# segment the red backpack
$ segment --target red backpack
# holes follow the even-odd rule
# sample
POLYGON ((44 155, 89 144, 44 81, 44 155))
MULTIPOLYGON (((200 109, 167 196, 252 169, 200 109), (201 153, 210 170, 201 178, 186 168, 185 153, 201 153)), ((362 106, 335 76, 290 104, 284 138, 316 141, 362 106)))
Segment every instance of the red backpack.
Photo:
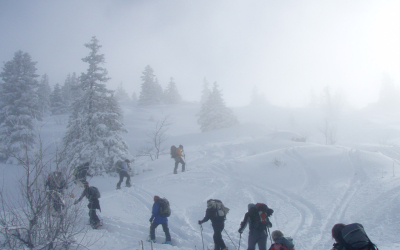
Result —
POLYGON ((252 210, 251 220, 254 228, 255 228, 259 230, 266 230, 267 226, 268 228, 272 227, 272 225, 268 218, 272 215, 273 211, 273 210, 269 208, 266 204, 262 203, 257 203, 255 207, 252 210))

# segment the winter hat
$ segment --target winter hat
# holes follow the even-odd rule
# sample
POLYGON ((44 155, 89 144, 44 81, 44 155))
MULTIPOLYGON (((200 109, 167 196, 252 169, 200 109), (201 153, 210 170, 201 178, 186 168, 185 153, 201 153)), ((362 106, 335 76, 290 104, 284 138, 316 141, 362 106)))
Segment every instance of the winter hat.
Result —
POLYGON ((179 145, 179 148, 183 149, 183 146, 181 145, 179 145))
POLYGON ((283 237, 284 235, 284 233, 280 230, 276 230, 272 232, 271 235, 272 239, 275 241, 279 238, 283 237))
POLYGON ((91 163, 87 162, 83 165, 85 166, 89 166, 89 164, 91 163))
POLYGON ((84 187, 88 187, 89 185, 90 184, 86 181, 83 182, 84 187))
POLYGON ((125 159, 125 162, 130 163, 130 160, 129 159, 125 159))
POLYGON ((251 203, 249 203, 248 206, 248 210, 249 210, 253 207, 255 207, 255 204, 251 203))
POLYGON ((155 197, 154 195, 154 201, 157 199, 161 198, 160 197, 156 195, 155 197))

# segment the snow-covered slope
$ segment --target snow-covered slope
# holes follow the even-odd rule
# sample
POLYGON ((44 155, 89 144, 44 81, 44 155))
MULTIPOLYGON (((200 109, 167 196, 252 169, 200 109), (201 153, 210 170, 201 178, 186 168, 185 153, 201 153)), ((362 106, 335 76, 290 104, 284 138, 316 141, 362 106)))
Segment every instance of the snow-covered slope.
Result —
MULTIPOLYGON (((222 236, 229 249, 235 249, 239 242, 238 228, 249 203, 264 202, 275 211, 271 219, 273 230, 280 229, 288 236, 293 236, 296 250, 330 249, 333 242, 330 230, 336 222, 348 223, 357 222, 363 224, 370 238, 383 250, 400 248, 400 226, 400 164, 399 147, 351 142, 329 146, 313 142, 294 142, 291 138, 300 136, 288 129, 282 130, 263 124, 248 121, 232 128, 204 133, 199 132, 195 115, 198 110, 197 105, 183 105, 179 106, 125 109, 125 123, 129 131, 125 139, 130 146, 132 153, 146 141, 145 135, 154 125, 157 120, 170 114, 172 121, 166 146, 183 144, 186 152, 187 171, 172 175, 174 162, 167 154, 155 161, 140 157, 134 164, 137 174, 132 179, 133 187, 116 190, 117 177, 103 176, 91 178, 90 185, 98 186, 102 195, 100 202, 102 209, 101 215, 104 225, 100 230, 90 230, 85 237, 98 240, 90 249, 141 249, 139 242, 143 239, 145 249, 150 249, 150 244, 145 241, 149 233, 151 210, 154 194, 169 199, 172 211, 169 223, 173 246, 155 244, 154 249, 202 249, 202 240, 198 221, 204 217, 207 199, 214 198, 222 200, 230 209, 222 236)), ((204 246, 213 249, 212 230, 210 222, 203 225, 204 246)), ((51 124, 46 130, 48 141, 56 139, 62 130, 56 127, 61 125, 51 124)), ((166 241, 161 226, 156 231, 157 242, 166 241)), ((247 249, 247 228, 241 239, 241 249, 247 249)))

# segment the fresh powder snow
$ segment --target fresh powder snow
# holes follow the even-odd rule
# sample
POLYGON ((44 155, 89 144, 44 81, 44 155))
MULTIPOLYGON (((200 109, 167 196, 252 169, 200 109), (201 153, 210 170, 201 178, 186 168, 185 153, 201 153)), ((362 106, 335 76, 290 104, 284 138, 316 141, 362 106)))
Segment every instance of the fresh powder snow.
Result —
MULTIPOLYGON (((177 174, 173 174, 174 162, 168 153, 153 161, 145 157, 136 158, 132 166, 135 174, 131 179, 132 187, 121 186, 121 190, 116 190, 118 176, 105 174, 88 179, 91 186, 97 186, 101 193, 100 203, 102 210, 98 214, 104 225, 95 231, 87 224, 87 234, 78 236, 77 241, 93 242, 88 249, 142 249, 141 240, 145 249, 151 249, 151 245, 146 240, 149 234, 151 211, 154 195, 167 198, 170 202, 172 213, 168 220, 173 246, 160 244, 166 240, 161 225, 156 230, 156 242, 152 249, 203 249, 200 227, 197 222, 204 217, 207 199, 220 199, 230 209, 222 236, 229 250, 239 247, 239 227, 249 203, 265 202, 274 212, 270 219, 273 225, 270 231, 278 229, 293 238, 296 250, 331 249, 334 242, 331 236, 331 227, 337 223, 361 223, 372 241, 382 250, 400 249, 400 164, 399 137, 393 136, 386 145, 372 138, 384 128, 399 129, 399 119, 394 116, 384 120, 377 116, 370 116, 365 120, 363 115, 347 117, 338 133, 339 139, 335 145, 325 145, 316 121, 309 129, 308 142, 300 142, 292 139, 300 137, 299 126, 295 129, 266 111, 256 116, 250 116, 251 108, 233 108, 240 124, 229 128, 205 132, 200 132, 195 114, 199 112, 201 105, 188 103, 180 105, 139 107, 124 107, 124 123, 129 132, 123 135, 132 155, 147 141, 146 135, 155 125, 156 121, 170 114, 173 122, 169 127, 167 140, 164 144, 167 153, 170 146, 182 144, 186 155, 186 172, 182 173, 180 164, 177 174)), ((44 116, 42 136, 45 146, 59 145, 66 130, 68 115, 44 116)), ((16 182, 22 171, 16 165, 0 164, 0 181, 2 186, 12 193, 17 193, 16 182)), ((205 249, 214 249, 211 222, 202 224, 205 249)), ((87 199, 78 204, 83 207, 82 224, 86 225, 89 218, 86 207, 87 199)), ((241 236, 240 249, 247 249, 248 227, 241 236)), ((298 124, 304 124, 301 119, 313 122, 304 114, 296 120, 298 124)), ((289 111, 282 111, 279 116, 284 116, 289 111)), ((267 248, 271 244, 268 236, 267 248)))

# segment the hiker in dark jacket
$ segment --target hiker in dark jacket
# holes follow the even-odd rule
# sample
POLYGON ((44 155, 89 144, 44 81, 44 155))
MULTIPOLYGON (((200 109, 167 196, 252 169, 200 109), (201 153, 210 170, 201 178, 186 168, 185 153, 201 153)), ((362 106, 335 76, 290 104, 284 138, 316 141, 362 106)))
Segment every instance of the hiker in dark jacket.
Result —
POLYGON ((284 236, 283 232, 279 230, 276 230, 271 233, 272 240, 274 241, 274 242, 269 249, 270 250, 295 250, 293 242, 293 239, 289 237, 284 237, 284 236))
POLYGON ((346 227, 346 225, 342 223, 339 223, 334 225, 331 232, 332 232, 332 238, 336 239, 335 240, 335 244, 334 242, 332 250, 340 250, 344 249, 345 246, 342 245, 338 242, 340 242, 341 232, 344 227, 346 227))
MULTIPOLYGON (((243 233, 248 223, 249 225, 248 247, 248 250, 254 250, 257 243, 258 245, 259 250, 266 250, 267 236, 266 230, 263 228, 261 228, 257 225, 255 216, 258 216, 258 211, 256 211, 256 205, 251 203, 249 204, 248 205, 248 211, 245 215, 243 220, 240 225, 238 232, 241 234, 243 233)), ((272 227, 272 223, 266 226, 268 227, 272 227)))
POLYGON ((130 181, 130 177, 129 172, 131 171, 131 167, 129 166, 130 162, 130 160, 129 159, 125 159, 125 161, 121 163, 120 169, 119 171, 119 175, 120 179, 118 183, 117 184, 117 189, 121 189, 121 183, 123 182, 123 178, 126 177, 126 187, 131 187, 130 181))
POLYGON ((101 211, 100 205, 99 203, 99 199, 94 197, 93 196, 89 187, 89 183, 88 182, 84 182, 84 189, 79 199, 74 202, 74 205, 78 204, 85 196, 87 198, 89 202, 88 206, 89 210, 89 213, 90 223, 93 228, 97 228, 102 225, 96 213, 96 209, 99 209, 100 213, 101 211))
POLYGON ((209 207, 209 202, 207 202, 207 206, 205 217, 201 220, 198 221, 199 226, 200 225, 205 222, 209 220, 211 220, 212 225, 214 232, 213 238, 215 247, 213 248, 216 250, 227 250, 226 246, 222 238, 222 232, 224 229, 224 222, 226 218, 222 216, 217 216, 216 213, 215 209, 211 207, 209 207))
POLYGON ((182 172, 185 172, 185 161, 181 158, 186 156, 185 155, 183 150, 183 146, 182 145, 178 145, 180 146, 176 149, 176 153, 174 157, 175 163, 174 174, 177 174, 177 171, 179 163, 183 164, 182 165, 182 172))
POLYGON ((154 243, 156 242, 155 237, 155 229, 161 224, 166 237, 166 241, 162 244, 171 244, 171 238, 168 226, 168 218, 160 215, 160 206, 158 202, 157 201, 161 198, 158 196, 154 196, 154 203, 152 209, 152 215, 149 221, 150 221, 151 224, 150 229, 150 237, 149 241, 153 241, 154 243))
POLYGON ((73 175, 74 173, 75 179, 75 183, 80 182, 82 185, 85 181, 86 183, 86 178, 88 174, 89 168, 90 163, 88 162, 82 164, 77 166, 75 169, 73 175))

